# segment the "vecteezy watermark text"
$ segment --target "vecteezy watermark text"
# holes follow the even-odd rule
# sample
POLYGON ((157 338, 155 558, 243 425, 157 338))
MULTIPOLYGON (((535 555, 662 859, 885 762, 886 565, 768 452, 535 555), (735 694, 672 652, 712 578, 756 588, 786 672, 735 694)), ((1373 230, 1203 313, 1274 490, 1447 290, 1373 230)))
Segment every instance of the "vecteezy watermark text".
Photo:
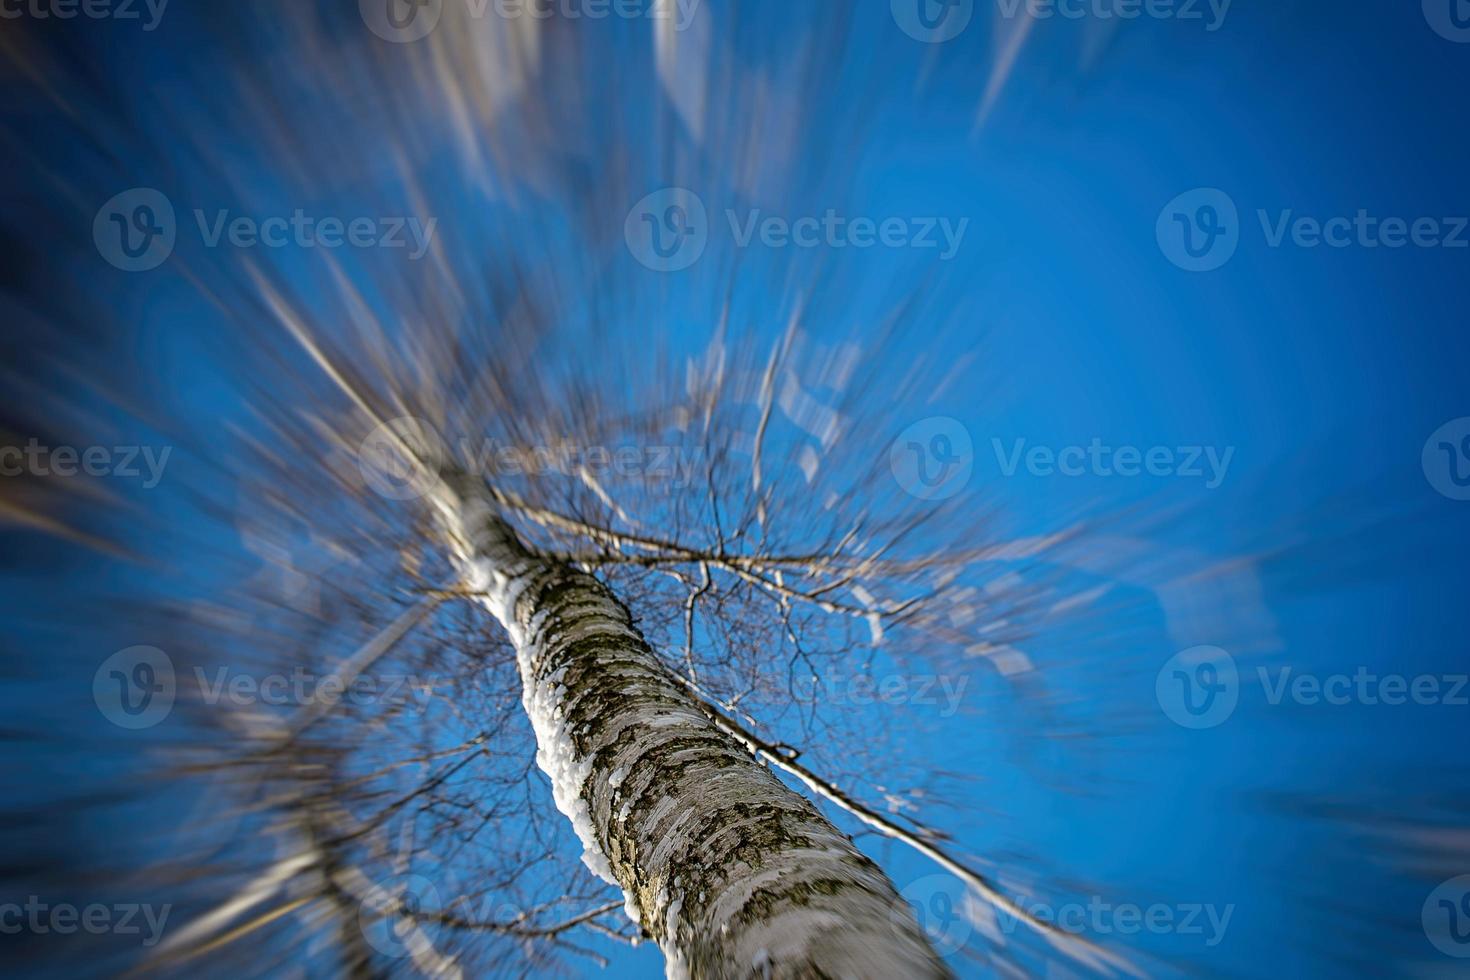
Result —
POLYGON ((214 706, 223 702, 238 706, 265 705, 278 707, 283 706, 333 705, 342 702, 357 706, 376 704, 405 705, 412 703, 421 708, 429 703, 435 686, 433 679, 407 674, 360 674, 348 679, 334 673, 322 675, 298 665, 287 672, 278 672, 260 676, 243 673, 232 674, 228 667, 218 667, 209 673, 202 667, 194 667, 194 678, 203 704, 214 706))
MULTIPOLYGON (((1030 445, 1026 438, 1004 439, 992 436, 990 444, 1000 476, 1012 478, 1023 470, 1034 477, 1142 477, 1199 479, 1206 489, 1215 490, 1224 482, 1236 451, 1234 446, 1190 445, 1112 445, 1095 436, 1089 443, 1058 446, 1030 445)), ((946 417, 932 417, 908 426, 889 447, 890 466, 898 483, 908 492, 925 500, 945 499, 962 491, 974 468, 974 448, 968 429, 960 421, 946 417)))
POLYGON ((1205 31, 1213 33, 1222 27, 1234 0, 996 0, 1002 17, 1010 20, 1023 15, 1040 21, 1058 17, 1069 20, 1095 19, 1103 21, 1149 19, 1158 20, 1205 21, 1205 31))
POLYGON ((1224 939, 1236 905, 1194 902, 1144 904, 1108 901, 1097 895, 1082 901, 1044 903, 1023 895, 1016 898, 1019 911, 995 907, 968 894, 964 884, 952 875, 936 874, 923 877, 904 886, 901 895, 935 948, 945 956, 966 946, 977 927, 997 943, 1023 922, 1022 914, 1067 934, 1096 936, 1151 934, 1201 937, 1205 946, 1213 948, 1224 939))
POLYGON ((887 217, 880 220, 866 217, 847 217, 830 208, 820 216, 810 215, 793 218, 776 215, 766 215, 759 209, 752 209, 742 216, 734 209, 727 209, 724 213, 737 247, 748 248, 754 238, 768 248, 794 247, 808 249, 820 247, 865 249, 876 245, 888 248, 940 249, 938 258, 947 261, 957 253, 969 223, 969 218, 952 219, 939 216, 913 217, 887 217))
POLYGON ((1266 241, 1270 248, 1282 248, 1286 243, 1305 249, 1324 247, 1342 249, 1351 247, 1396 249, 1404 247, 1462 249, 1470 248, 1470 237, 1466 233, 1470 223, 1470 217, 1378 217, 1361 208, 1352 216, 1338 216, 1321 219, 1312 216, 1298 215, 1291 208, 1272 213, 1260 208, 1256 213, 1266 241))
POLYGON ((676 487, 687 487, 693 479, 694 460, 683 446, 585 446, 571 441, 539 446, 515 446, 486 440, 475 447, 469 440, 461 440, 461 458, 469 461, 475 472, 485 476, 505 475, 509 476, 551 474, 572 477, 585 470, 595 475, 607 473, 623 478, 647 476, 670 481, 676 487))
POLYGON ((1336 673, 1324 676, 1306 672, 1298 673, 1291 667, 1270 668, 1258 666, 1257 673, 1269 704, 1275 706, 1286 700, 1296 704, 1309 706, 1321 704, 1339 706, 1355 704, 1396 706, 1405 705, 1442 705, 1460 707, 1470 706, 1470 696, 1467 692, 1470 674, 1423 674, 1410 676, 1396 673, 1377 674, 1360 664, 1352 674, 1336 673))
POLYGON ((863 674, 846 677, 807 677, 792 682, 792 694, 799 703, 811 703, 865 706, 877 704, 898 705, 902 704, 939 708, 938 717, 951 718, 957 711, 969 682, 969 676, 915 675, 898 673, 879 677, 863 674))
POLYGON ((11 20, 24 18, 69 20, 79 16, 94 20, 142 21, 142 31, 152 33, 158 26, 170 0, 0 0, 0 19, 11 20))
MULTIPOLYGON (((1032 918, 1072 934, 1101 936, 1138 934, 1202 936, 1206 947, 1215 947, 1222 941, 1235 909, 1234 903, 1218 906, 1212 903, 1153 903, 1146 905, 1106 902, 1101 896, 1091 896, 1086 903, 1068 902, 1053 905, 1022 898, 1019 904, 1032 918)), ((1020 916, 1002 907, 995 912, 1000 929, 1009 935, 1020 921, 1020 916)))
POLYGON ((0 446, 0 477, 14 477, 23 475, 69 477, 81 474, 94 477, 112 476, 126 478, 143 477, 143 488, 152 489, 160 482, 173 447, 129 446, 91 446, 80 448, 69 446, 46 447, 35 438, 30 438, 24 446, 0 446))
MULTIPOLYGON (((1470 249, 1470 216, 1380 216, 1363 207, 1351 215, 1311 216, 1289 208, 1273 211, 1258 208, 1254 214, 1267 248, 1332 249, 1396 250, 1406 248, 1459 250, 1470 249)), ((1198 188, 1175 197, 1160 212, 1155 229, 1160 250, 1172 263, 1188 271, 1203 272, 1216 270, 1231 260, 1238 248, 1245 229, 1234 200, 1219 188, 1198 188)))
POLYGON ((205 247, 216 248, 222 240, 237 248, 252 248, 258 245, 270 248, 299 247, 337 249, 345 245, 356 248, 412 248, 407 257, 415 260, 421 258, 430 246, 438 218, 430 218, 425 221, 413 216, 339 218, 310 216, 298 207, 288 216, 274 216, 261 219, 243 215, 231 217, 229 209, 219 209, 208 215, 201 208, 192 211, 205 247))
POLYGON ((409 43, 424 38, 437 27, 447 4, 462 3, 470 19, 482 20, 491 15, 508 21, 559 19, 574 21, 613 18, 627 20, 642 19, 672 22, 675 31, 685 31, 695 18, 701 0, 359 0, 360 15, 370 30, 384 40, 394 43, 409 43))
MULTIPOLYGON (((684 447, 667 445, 586 446, 571 440, 536 446, 514 446, 487 439, 478 443, 466 438, 459 440, 457 466, 487 478, 499 476, 545 476, 602 479, 610 475, 617 478, 656 481, 681 489, 691 484, 695 467, 694 457, 684 447)), ((447 444, 431 424, 412 417, 403 417, 381 424, 368 435, 359 448, 359 467, 369 487, 389 499, 416 499, 432 491, 439 483, 438 468, 450 456, 447 444)))
POLYGON ((94 935, 143 935, 141 944, 146 947, 153 947, 160 939, 172 907, 169 903, 157 907, 146 903, 94 903, 81 906, 68 903, 48 903, 31 894, 25 902, 0 903, 0 933, 12 935, 24 932, 36 935, 71 935, 79 931, 94 935))
MULTIPOLYGON (((937 250, 939 260, 946 261, 957 255, 969 224, 969 218, 885 216, 881 218, 845 215, 830 207, 820 214, 791 216, 768 214, 759 208, 739 211, 729 207, 722 212, 735 248, 745 249, 756 245, 773 249, 796 248, 865 249, 877 247, 896 249, 937 250)), ((656 191, 639 200, 627 214, 624 225, 625 240, 631 254, 643 265, 656 271, 676 271, 689 267, 703 255, 712 231, 703 200, 689 189, 674 187, 656 191)))
MULTIPOLYGON (((1275 707, 1287 703, 1308 707, 1361 705, 1373 707, 1427 706, 1470 707, 1470 675, 1458 673, 1424 673, 1413 675, 1377 672, 1363 664, 1350 671, 1321 674, 1285 666, 1257 666, 1254 673, 1267 705, 1275 707)), ((1156 675, 1156 698, 1165 715, 1183 727, 1195 729, 1213 728, 1225 722, 1234 713, 1243 693, 1240 673, 1231 654, 1217 647, 1200 645, 1173 655, 1156 675)))
POLYGON ((1001 475, 1013 477, 1023 466, 1029 474, 1039 477, 1061 476, 1136 477, 1143 476, 1203 479, 1205 489, 1217 489, 1224 480, 1235 452, 1235 448, 1196 445, 1139 447, 1130 445, 1114 446, 1104 444, 1101 438, 1094 437, 1089 444, 1054 447, 1039 445, 1027 447, 1027 440, 1020 438, 1012 440, 1009 449, 1000 438, 991 438, 992 446, 1001 475))
MULTIPOLYGON (((302 666, 266 674, 235 672, 225 665, 211 669, 195 666, 192 673, 193 689, 189 698, 208 706, 329 707, 344 703, 352 706, 385 705, 427 710, 442 679, 399 673, 363 673, 346 676, 333 672, 320 673, 302 666)), ((100 665, 93 678, 93 698, 103 716, 120 727, 133 730, 151 728, 167 718, 180 694, 188 691, 189 674, 178 675, 171 657, 154 646, 133 646, 113 654, 100 665)))
MULTIPOLYGON (((318 216, 296 207, 289 215, 256 216, 235 214, 229 209, 206 210, 197 208, 191 214, 204 247, 265 248, 364 248, 403 249, 412 261, 423 257, 431 246, 438 218, 422 219, 416 216, 318 216)), ((105 202, 94 217, 93 242, 104 259, 117 268, 131 272, 153 270, 173 253, 179 232, 175 210, 170 199, 157 189, 140 187, 121 192, 105 202)))

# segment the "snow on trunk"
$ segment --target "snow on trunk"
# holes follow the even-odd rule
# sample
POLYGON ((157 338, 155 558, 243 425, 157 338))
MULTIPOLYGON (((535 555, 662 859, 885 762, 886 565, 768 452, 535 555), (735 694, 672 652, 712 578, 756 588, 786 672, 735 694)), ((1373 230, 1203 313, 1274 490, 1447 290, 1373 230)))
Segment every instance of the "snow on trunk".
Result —
POLYGON ((751 758, 733 738, 717 729, 656 657, 612 592, 591 575, 527 551, 496 513, 483 487, 473 480, 453 479, 434 496, 468 588, 486 593, 485 603, 509 633, 517 650, 525 705, 538 741, 538 763, 551 780, 556 805, 569 818, 584 848, 583 861, 598 875, 623 889, 629 915, 661 945, 670 978, 933 978, 950 976, 883 872, 806 800, 751 758))

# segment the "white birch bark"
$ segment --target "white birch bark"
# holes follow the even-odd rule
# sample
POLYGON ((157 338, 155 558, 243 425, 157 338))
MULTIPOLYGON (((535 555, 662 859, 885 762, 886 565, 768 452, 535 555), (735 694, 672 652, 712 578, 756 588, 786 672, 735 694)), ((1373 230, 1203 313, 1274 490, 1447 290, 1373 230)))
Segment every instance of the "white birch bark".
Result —
POLYGON ((789 789, 705 714, 648 647, 624 606, 594 576, 528 551, 496 513, 482 485, 472 479, 451 479, 433 495, 468 588, 484 593, 486 605, 509 632, 518 654, 525 706, 538 738, 538 763, 550 778, 557 806, 570 820, 584 847, 584 861, 595 873, 624 890, 628 913, 664 950, 670 978, 936 978, 950 975, 884 874, 806 799, 789 789))

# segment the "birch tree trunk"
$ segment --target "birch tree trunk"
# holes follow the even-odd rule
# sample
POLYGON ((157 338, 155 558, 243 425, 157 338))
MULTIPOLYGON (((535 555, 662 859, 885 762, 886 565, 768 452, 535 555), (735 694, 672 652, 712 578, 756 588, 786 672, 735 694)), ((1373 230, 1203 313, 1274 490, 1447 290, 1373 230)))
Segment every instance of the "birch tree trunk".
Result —
POLYGON ((479 481, 458 477, 446 480, 434 497, 464 577, 510 634, 518 655, 524 704, 536 732, 539 765, 550 777, 557 807, 569 818, 584 847, 583 860, 595 873, 623 889, 629 913, 662 947, 670 978, 934 978, 951 976, 884 874, 811 804, 754 760, 732 736, 718 729, 658 660, 610 589, 585 572, 528 551, 500 518, 479 481))

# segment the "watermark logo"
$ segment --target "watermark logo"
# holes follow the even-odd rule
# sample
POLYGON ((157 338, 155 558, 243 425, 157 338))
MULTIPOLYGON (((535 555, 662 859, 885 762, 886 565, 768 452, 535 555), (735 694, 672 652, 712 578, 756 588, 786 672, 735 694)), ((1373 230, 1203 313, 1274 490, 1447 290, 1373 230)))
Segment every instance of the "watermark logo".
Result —
POLYGON ((173 251, 177 234, 177 227, 174 209, 168 198, 156 189, 140 187, 124 191, 110 198, 96 213, 93 227, 94 243, 104 259, 117 268, 129 272, 148 271, 162 264, 173 251))
POLYGON ((1197 646, 1174 654, 1157 674, 1155 692, 1158 703, 1166 715, 1178 725, 1191 729, 1213 728, 1225 722, 1235 710, 1239 699, 1239 678, 1234 660, 1225 650, 1213 646, 1197 646))
POLYGON ((392 43, 409 43, 423 38, 433 31, 442 16, 444 0, 359 0, 359 10, 364 23, 378 37, 392 43))
POLYGON ((1434 31, 1447 40, 1458 43, 1470 43, 1470 0, 1423 0, 1423 11, 1427 22, 1434 31))
POLYGON ((973 471, 974 451, 970 433, 960 421, 948 417, 931 417, 912 424, 902 432, 890 447, 889 456, 890 467, 896 480, 905 491, 920 499, 939 500, 953 497, 965 488, 973 471))
POLYGON ((1160 213, 1156 226, 1157 242, 1164 255, 1179 268, 1193 272, 1213 271, 1223 266, 1234 256, 1240 242, 1240 227, 1238 211, 1234 202, 1225 192, 1216 188, 1199 188, 1180 195, 1168 203, 1160 213))
MULTIPOLYGON (((1290 247, 1306 250, 1359 248, 1368 250, 1413 248, 1459 250, 1470 249, 1470 216, 1380 216, 1363 207, 1352 213, 1320 217, 1298 213, 1292 208, 1273 210, 1257 208, 1254 213, 1265 245, 1274 250, 1290 247)), ((1172 200, 1159 215, 1156 232, 1161 251, 1175 264, 1188 271, 1207 272, 1220 268, 1234 255, 1244 231, 1235 202, 1219 189, 1206 188, 1190 191, 1172 200)))
MULTIPOLYGON (((416 216, 315 216, 297 207, 289 215, 281 214, 261 218, 234 214, 228 209, 217 209, 211 214, 200 208, 191 210, 202 245, 213 250, 227 244, 238 249, 263 248, 377 248, 406 250, 410 261, 422 258, 431 247, 438 218, 422 219, 416 216)), ((167 196, 152 188, 135 188, 112 197, 94 217, 94 241, 100 254, 115 267, 131 272, 149 271, 164 262, 174 249, 179 231, 174 208, 167 196)))
POLYGON ((1453 500, 1470 500, 1470 417, 1462 417, 1445 423, 1430 436, 1423 447, 1421 461, 1423 471, 1430 485, 1443 496, 1453 500))
MULTIPOLYGON (((1253 693, 1258 685, 1267 706, 1295 705, 1309 708, 1343 706, 1442 706, 1463 708, 1470 705, 1470 674, 1423 674, 1377 673, 1364 664, 1352 671, 1323 674, 1298 670, 1291 666, 1255 668, 1253 693)), ((1212 728, 1226 721, 1236 708, 1243 689, 1233 659, 1216 647, 1197 647, 1172 657, 1156 678, 1156 694, 1160 705, 1172 721, 1189 728, 1212 728)))
POLYGON ((418 499, 437 487, 440 481, 439 468, 445 458, 445 446, 434 428, 422 420, 411 417, 400 417, 381 424, 365 438, 359 449, 359 467, 368 485, 375 491, 388 499, 405 500, 418 499))
POLYGON ((966 29, 973 16, 974 0, 890 0, 891 13, 896 23, 908 36, 925 43, 940 43, 953 39, 966 29))
POLYGON ((963 948, 969 939, 973 929, 971 921, 964 913, 967 900, 964 884, 952 875, 934 874, 917 879, 900 891, 900 896, 912 910, 918 924, 937 952, 944 957, 963 948))
MULTIPOLYGON (((939 261, 948 261, 959 253, 970 219, 939 216, 849 216, 829 207, 823 213, 792 216, 765 213, 758 208, 743 211, 728 207, 722 212, 735 248, 866 249, 877 247, 936 251, 939 261)), ((689 267, 701 257, 713 232, 703 200, 684 188, 668 188, 646 196, 633 207, 625 221, 625 238, 630 251, 639 262, 656 271, 677 271, 689 267)))
POLYGON ((146 729, 158 724, 168 716, 174 704, 176 689, 175 673, 171 659, 161 649, 141 644, 121 650, 106 659, 94 674, 93 695, 96 705, 107 720, 122 728, 133 730, 146 729))
POLYGON ((709 226, 705 206, 699 196, 685 188, 673 187, 653 192, 636 203, 627 216, 624 229, 627 246, 634 257, 647 268, 661 272, 678 271, 689 267, 701 257, 708 242, 709 226))
POLYGON ((1458 958, 1470 958, 1470 875, 1462 875, 1443 882, 1431 892, 1424 902, 1421 914, 1422 926, 1429 941, 1441 952, 1448 956, 1458 958))
POLYGON ((373 886, 359 905, 359 926, 367 942, 378 952, 391 957, 403 956, 431 943, 436 929, 432 919, 420 914, 426 912, 433 913, 441 908, 439 892, 429 879, 415 873, 395 876, 373 886))

